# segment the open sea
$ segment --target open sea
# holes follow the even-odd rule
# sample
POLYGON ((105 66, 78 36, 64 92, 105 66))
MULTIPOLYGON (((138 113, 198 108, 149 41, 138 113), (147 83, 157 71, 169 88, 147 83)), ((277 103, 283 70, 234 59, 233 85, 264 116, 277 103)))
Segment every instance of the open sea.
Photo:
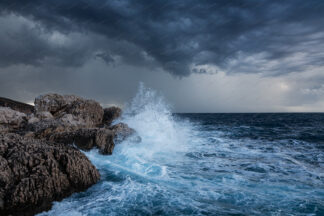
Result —
POLYGON ((131 137, 116 146, 112 156, 101 155, 95 150, 84 152, 101 173, 101 181, 84 192, 74 194, 60 202, 55 202, 52 209, 39 215, 77 216, 130 215, 245 215, 311 215, 324 216, 324 113, 305 113, 219 114, 172 114, 171 109, 160 95, 154 91, 142 87, 132 101, 126 106, 123 116, 120 120, 136 130, 141 139, 139 143, 131 137))

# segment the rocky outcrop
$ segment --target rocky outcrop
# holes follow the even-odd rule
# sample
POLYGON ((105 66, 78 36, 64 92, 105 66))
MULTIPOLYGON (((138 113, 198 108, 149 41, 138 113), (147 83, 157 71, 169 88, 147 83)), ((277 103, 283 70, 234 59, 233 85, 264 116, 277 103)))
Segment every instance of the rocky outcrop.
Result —
POLYGON ((98 102, 71 95, 46 94, 35 98, 35 108, 33 113, 25 113, 14 110, 9 107, 0 107, 0 215, 30 215, 50 208, 52 201, 61 199, 77 191, 82 191, 98 181, 100 177, 96 169, 79 149, 86 151, 97 148, 101 154, 112 154, 115 144, 133 136, 134 141, 140 141, 134 130, 123 123, 111 125, 113 121, 121 116, 121 109, 117 107, 106 108, 104 111, 98 102))
POLYGON ((99 103, 93 100, 88 100, 77 96, 71 95, 45 94, 40 96, 35 99, 35 110, 36 116, 43 112, 47 112, 51 113, 54 118, 63 122, 70 124, 75 124, 80 127, 84 127, 88 128, 98 126, 102 121, 104 112, 102 108, 99 103))
POLYGON ((86 157, 79 150, 67 145, 29 138, 10 133, 0 133, 0 215, 32 215, 38 212, 49 209, 52 201, 61 199, 75 192, 84 190, 98 181, 100 177, 99 173, 86 157))
POLYGON ((57 113, 59 111, 63 108, 64 108, 68 105, 69 105, 74 101, 78 99, 79 97, 71 95, 67 95, 51 94, 44 94, 46 95, 41 95, 35 98, 34 105, 35 103, 35 112, 37 113, 47 111, 53 114, 57 113))
POLYGON ((40 111, 42 112, 37 112, 36 117, 40 120, 50 120, 54 118, 53 116, 50 112, 46 111, 40 111))
POLYGON ((129 128, 127 124, 123 123, 119 123, 115 125, 109 127, 109 129, 113 131, 115 137, 115 141, 117 142, 121 142, 125 140, 127 138, 135 134, 135 130, 131 128, 129 128))
POLYGON ((103 120, 103 124, 108 125, 106 126, 110 126, 113 121, 121 116, 122 112, 122 110, 118 107, 112 106, 114 107, 105 108, 104 111, 103 120))
POLYGON ((34 111, 34 106, 24 103, 16 101, 6 98, 0 97, 0 106, 4 107, 8 107, 16 111, 18 111, 22 113, 29 114, 33 113, 34 111))
POLYGON ((53 120, 48 120, 40 121, 39 119, 35 119, 33 118, 28 121, 25 132, 31 134, 29 133, 33 133, 33 137, 41 139, 43 138, 48 139, 52 134, 57 133, 68 131, 72 131, 76 130, 80 128, 79 125, 72 124, 68 124, 60 120, 55 119, 53 120), (32 122, 30 121, 33 120, 32 122))
POLYGON ((39 138, 44 138, 48 139, 50 135, 57 133, 74 131, 83 128, 92 128, 96 127, 102 123, 103 115, 103 110, 99 103, 96 102, 96 101, 84 99, 80 97, 72 95, 45 94, 40 96, 35 99, 35 113, 29 117, 28 124, 25 130, 34 133, 34 137, 39 138))
POLYGON ((16 130, 20 128, 25 126, 27 123, 27 117, 25 113, 21 113, 21 112, 10 109, 12 108, 4 107, 0 107, 0 131, 9 131, 16 130))
POLYGON ((81 129, 74 131, 67 132, 57 133, 52 134, 48 139, 51 141, 68 144, 73 144, 77 146, 79 148, 83 150, 89 150, 93 148, 98 148, 100 153, 105 154, 112 154, 115 145, 114 142, 114 133, 113 131, 101 128, 97 128, 93 129, 81 129))

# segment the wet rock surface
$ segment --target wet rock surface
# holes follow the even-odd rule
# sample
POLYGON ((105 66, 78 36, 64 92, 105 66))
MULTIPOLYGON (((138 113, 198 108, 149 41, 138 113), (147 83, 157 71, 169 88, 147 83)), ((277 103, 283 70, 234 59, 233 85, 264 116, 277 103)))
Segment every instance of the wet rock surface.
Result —
POLYGON ((122 112, 121 108, 114 106, 113 107, 105 108, 104 111, 103 120, 103 124, 110 126, 113 121, 121 116, 122 112))
POLYGON ((100 153, 105 154, 112 154, 115 145, 114 142, 114 132, 110 130, 104 129, 94 128, 96 129, 80 129, 75 131, 58 133, 52 134, 49 138, 50 142, 51 141, 68 144, 72 144, 72 143, 82 150, 89 150, 93 148, 98 148, 100 153))
POLYGON ((67 145, 29 138, 10 133, 0 133, 0 211, 0 215, 32 215, 38 212, 49 209, 52 201, 61 199, 68 196, 74 192, 81 191, 96 183, 100 179, 100 174, 90 162, 85 155, 75 148, 67 145))
POLYGON ((140 142, 140 137, 138 136, 136 136, 136 131, 133 129, 128 127, 128 125, 124 123, 119 123, 115 125, 109 127, 109 129, 113 131, 115 139, 116 142, 119 143, 123 141, 127 138, 132 136, 134 137, 134 141, 138 142, 139 140, 140 142))

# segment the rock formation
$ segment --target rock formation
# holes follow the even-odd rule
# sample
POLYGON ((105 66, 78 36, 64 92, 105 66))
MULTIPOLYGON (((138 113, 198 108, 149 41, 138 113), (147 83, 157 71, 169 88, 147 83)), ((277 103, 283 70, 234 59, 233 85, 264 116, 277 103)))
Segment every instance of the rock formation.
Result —
POLYGON ((25 126, 27 122, 27 117, 25 113, 22 113, 18 111, 12 110, 11 108, 5 107, 0 107, 0 124, 1 126, 0 131, 8 131, 6 132, 16 129, 18 129, 25 126))
POLYGON ((40 96, 35 99, 35 111, 36 115, 41 115, 42 112, 48 112, 52 114, 55 118, 65 123, 70 124, 74 124, 80 127, 87 127, 85 128, 94 127, 100 125, 102 122, 104 112, 102 108, 99 103, 93 100, 88 100, 72 95, 45 94, 40 96))
POLYGON ((117 142, 121 142, 125 140, 127 138, 133 135, 135 135, 135 130, 131 128, 129 128, 127 124, 123 123, 119 123, 115 125, 109 127, 110 130, 112 130, 115 136, 115 141, 117 142))
POLYGON ((52 134, 48 139, 51 141, 62 143, 69 144, 73 143, 75 145, 79 148, 86 151, 96 147, 98 148, 100 153, 105 154, 112 154, 113 149, 115 145, 114 142, 114 133, 113 131, 101 128, 96 128, 92 129, 80 129, 75 131, 56 133, 52 134))
POLYGON ((8 107, 12 109, 26 114, 30 114, 34 112, 34 106, 20 102, 16 101, 6 98, 0 97, 0 106, 3 107, 8 107))
POLYGON ((0 97, 0 119, 0 215, 30 215, 50 208, 52 201, 61 199, 75 192, 84 190, 99 180, 100 176, 97 170, 79 149, 86 151, 96 147, 102 154, 112 154, 115 144, 133 136, 135 141, 140 141, 140 138, 135 136, 135 131, 123 123, 111 125, 114 120, 120 117, 122 110, 116 106, 104 109, 96 101, 84 99, 78 96, 70 95, 46 94, 35 98, 35 107, 18 102, 2 103, 0 97))
POLYGON ((100 177, 99 173, 86 157, 86 156, 76 149, 68 145, 33 139, 20 136, 20 135, 8 133, 0 133, 0 215, 12 214, 15 215, 32 215, 43 210, 47 210, 50 207, 53 200, 59 200, 75 192, 83 190, 96 183, 100 177))
POLYGON ((110 126, 113 121, 121 116, 122 112, 122 110, 118 107, 113 106, 113 107, 106 108, 104 109, 103 122, 104 124, 110 126))

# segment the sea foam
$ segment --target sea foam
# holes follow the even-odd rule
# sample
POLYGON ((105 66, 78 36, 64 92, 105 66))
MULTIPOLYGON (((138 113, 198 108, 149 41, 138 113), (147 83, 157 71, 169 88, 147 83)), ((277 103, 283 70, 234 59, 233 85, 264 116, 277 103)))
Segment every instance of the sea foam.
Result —
POLYGON ((60 202, 56 202, 51 210, 39 215, 78 215, 211 215, 324 215, 323 151, 321 138, 317 142, 305 141, 305 137, 297 134, 306 134, 311 127, 312 131, 319 131, 314 137, 321 137, 322 132, 321 124, 324 118, 320 115, 311 118, 303 115, 293 116, 282 114, 190 114, 174 115, 162 96, 141 84, 139 90, 134 98, 125 108, 121 120, 136 130, 141 139, 139 143, 130 138, 116 145, 112 156, 101 155, 95 150, 84 152, 101 173, 101 181, 84 192, 74 194, 60 202), (310 124, 305 128, 305 121, 310 124))

